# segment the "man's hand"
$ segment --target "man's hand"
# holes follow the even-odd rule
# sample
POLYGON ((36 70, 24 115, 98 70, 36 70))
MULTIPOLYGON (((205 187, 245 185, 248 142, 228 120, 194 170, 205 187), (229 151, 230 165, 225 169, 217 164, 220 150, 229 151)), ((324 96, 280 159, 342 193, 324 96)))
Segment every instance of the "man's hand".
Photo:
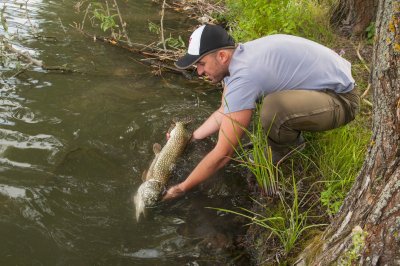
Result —
POLYGON ((176 198, 178 198, 184 195, 186 193, 178 186, 180 185, 177 185, 170 187, 167 191, 162 200, 163 201, 170 200, 176 198))

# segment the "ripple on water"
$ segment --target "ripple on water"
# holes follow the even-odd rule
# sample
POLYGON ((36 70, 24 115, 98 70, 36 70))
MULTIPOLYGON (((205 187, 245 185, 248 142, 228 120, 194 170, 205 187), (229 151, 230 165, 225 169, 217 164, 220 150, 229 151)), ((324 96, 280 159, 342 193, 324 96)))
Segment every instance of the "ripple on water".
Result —
POLYGON ((39 134, 33 136, 12 130, 6 129, 0 129, 0 146, 5 147, 12 147, 22 149, 33 149, 48 150, 54 153, 58 151, 63 145, 58 139, 51 135, 43 134, 39 134))
POLYGON ((26 195, 26 189, 24 188, 20 188, 12 186, 0 184, 0 194, 7 196, 10 198, 16 199, 17 198, 24 198, 26 195))

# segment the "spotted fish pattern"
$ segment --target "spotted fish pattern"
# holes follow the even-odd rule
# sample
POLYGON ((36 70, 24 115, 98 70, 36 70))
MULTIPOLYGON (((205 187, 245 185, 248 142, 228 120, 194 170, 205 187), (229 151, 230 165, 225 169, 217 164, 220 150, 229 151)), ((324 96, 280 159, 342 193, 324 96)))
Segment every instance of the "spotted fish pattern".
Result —
POLYGON ((155 156, 148 170, 144 175, 143 182, 138 189, 134 199, 136 210, 136 218, 138 221, 140 216, 144 212, 145 208, 154 206, 160 199, 162 193, 168 181, 172 171, 178 158, 183 152, 191 137, 191 133, 188 131, 187 126, 191 121, 187 119, 183 121, 175 121, 175 125, 170 133, 170 137, 164 147, 161 150, 161 145, 157 144, 157 143, 153 145, 153 149, 155 156))

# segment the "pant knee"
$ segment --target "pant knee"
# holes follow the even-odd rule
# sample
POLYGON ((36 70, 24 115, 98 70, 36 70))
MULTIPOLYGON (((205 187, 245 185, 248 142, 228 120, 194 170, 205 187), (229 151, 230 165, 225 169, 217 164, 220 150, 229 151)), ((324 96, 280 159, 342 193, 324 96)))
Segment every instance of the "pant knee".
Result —
POLYGON ((266 132, 273 130, 273 128, 276 128, 278 124, 282 122, 281 119, 284 107, 284 103, 280 99, 279 95, 275 94, 270 94, 264 98, 261 111, 260 114, 261 122, 263 127, 266 132))

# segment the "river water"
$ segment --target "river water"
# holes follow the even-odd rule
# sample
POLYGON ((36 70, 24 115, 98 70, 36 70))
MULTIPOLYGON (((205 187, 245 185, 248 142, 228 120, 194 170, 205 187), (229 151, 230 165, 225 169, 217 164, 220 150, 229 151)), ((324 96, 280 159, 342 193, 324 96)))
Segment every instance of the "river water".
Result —
MULTIPOLYGON (((138 62, 139 56, 85 37, 70 26, 74 21, 80 23, 83 15, 75 13, 73 0, 54 1, 46 0, 0 0, 8 26, 8 33, 0 26, 0 35, 14 36, 13 47, 29 52, 34 58, 42 60, 48 66, 65 66, 77 72, 71 73, 50 72, 33 67, 13 78, 15 62, 3 62, 0 95, 0 265, 202 265, 243 264, 242 252, 235 248, 235 240, 243 231, 243 225, 234 217, 205 207, 233 208, 241 203, 247 194, 238 168, 232 165, 225 168, 213 178, 181 199, 161 204, 148 212, 145 218, 137 223, 132 197, 141 182, 140 177, 153 158, 152 149, 154 141, 165 145, 165 133, 170 126, 173 117, 192 116, 194 121, 192 127, 196 127, 218 106, 220 91, 212 86, 186 80, 178 75, 165 73, 160 76, 152 75, 152 69, 138 62)), ((160 6, 149 0, 118 1, 132 41, 142 43, 157 41, 158 37, 148 30, 148 21, 158 23, 160 6)), ((175 183, 183 180, 195 165, 212 147, 214 139, 190 145, 178 163, 171 181, 175 183)), ((165 18, 165 26, 168 32, 188 38, 187 28, 194 23, 183 15, 168 11, 165 18)), ((88 31, 102 33, 89 27, 88 31)))

